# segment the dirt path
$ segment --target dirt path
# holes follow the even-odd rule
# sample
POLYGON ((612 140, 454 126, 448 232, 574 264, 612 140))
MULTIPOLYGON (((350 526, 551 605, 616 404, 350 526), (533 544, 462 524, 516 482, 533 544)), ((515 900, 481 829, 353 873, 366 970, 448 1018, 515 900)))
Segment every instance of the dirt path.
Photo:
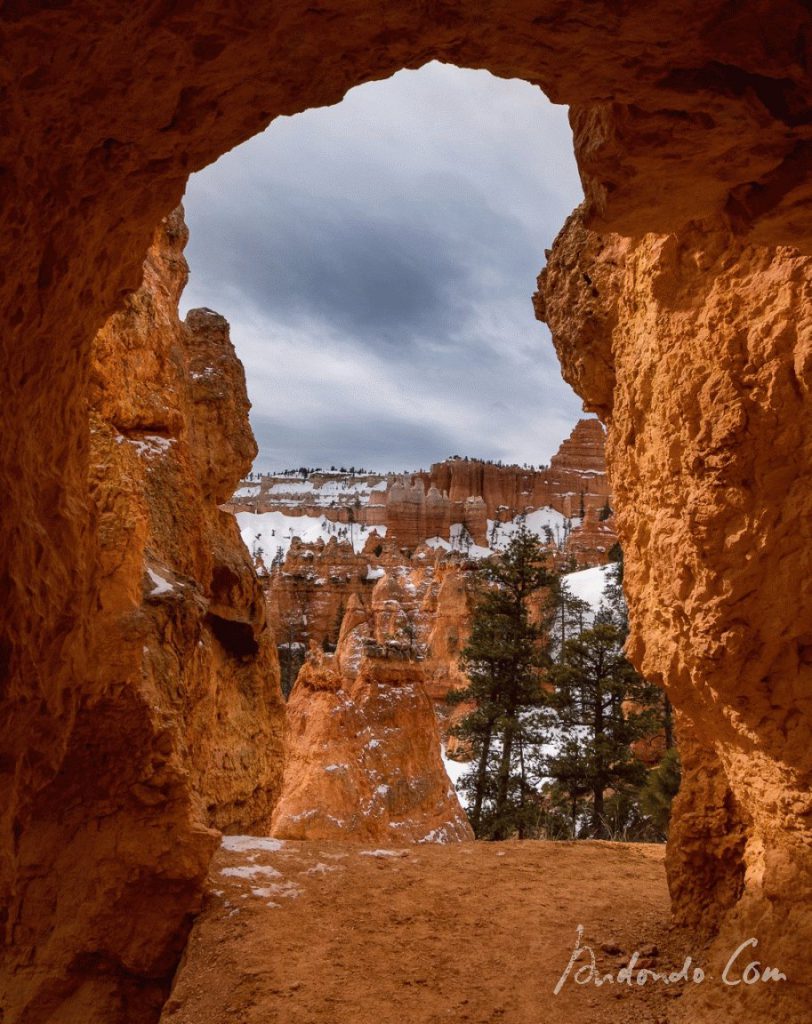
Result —
POLYGON ((375 851, 346 844, 283 843, 233 837, 214 860, 208 904, 195 926, 172 996, 162 1016, 163 1024, 435 1024, 666 1024, 677 986, 575 985, 570 979, 557 997, 552 992, 574 949, 577 924, 585 925, 585 942, 594 947, 601 970, 616 973, 635 949, 649 953, 643 965, 669 969, 678 958, 669 950, 668 905, 661 847, 604 843, 474 843, 375 851))

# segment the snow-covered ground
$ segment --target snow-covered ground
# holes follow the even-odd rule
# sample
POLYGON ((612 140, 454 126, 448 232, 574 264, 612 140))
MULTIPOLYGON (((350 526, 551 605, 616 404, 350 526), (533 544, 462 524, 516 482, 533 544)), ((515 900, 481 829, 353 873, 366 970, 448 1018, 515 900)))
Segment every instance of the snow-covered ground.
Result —
POLYGON ((471 768, 471 762, 463 762, 454 760, 448 757, 445 748, 441 743, 441 754, 444 767, 452 785, 456 790, 459 783, 462 778, 471 768))
POLYGON ((257 483, 256 485, 247 485, 240 487, 234 492, 234 500, 253 498, 258 496, 260 492, 260 487, 257 483))
MULTIPOLYGON (((256 554, 260 548, 267 565, 280 548, 284 558, 294 537, 299 537, 303 542, 313 543, 321 539, 326 542, 334 536, 341 540, 351 540, 355 551, 361 552, 371 532, 376 531, 380 537, 386 536, 386 527, 334 522, 323 516, 291 516, 279 511, 262 513, 241 512, 236 515, 243 540, 251 553, 256 554)), ((488 547, 474 544, 461 523, 452 524, 449 538, 431 537, 426 542, 431 548, 462 552, 472 559, 488 558, 495 552, 504 550, 522 524, 546 543, 562 544, 570 527, 578 523, 578 519, 568 520, 552 508, 542 508, 505 523, 488 520, 488 547)), ((312 490, 313 484, 303 483, 277 483, 272 490, 290 488, 290 493, 300 493, 309 486, 312 490)), ((325 500, 318 504, 329 504, 330 488, 344 488, 344 483, 328 482, 318 492, 325 500)), ((237 492, 237 496, 250 497, 248 493, 257 485, 249 485, 237 492)), ((379 490, 384 484, 373 486, 370 490, 379 490)))
POLYGON ((321 539, 326 542, 334 536, 341 540, 351 541, 356 552, 361 552, 372 531, 383 537, 386 533, 386 526, 368 527, 362 524, 349 524, 333 522, 325 517, 288 516, 280 512, 253 513, 249 512, 239 512, 236 517, 243 540, 251 554, 257 554, 261 550, 267 566, 281 548, 282 557, 286 556, 294 536, 307 543, 314 543, 321 539))
POLYGON ((606 588, 611 581, 611 573, 615 567, 613 562, 607 565, 593 567, 564 575, 563 579, 573 596, 588 603, 594 613, 597 612, 604 598, 606 588))
POLYGON ((568 520, 556 510, 548 507, 544 507, 533 511, 522 517, 503 523, 488 520, 488 536, 491 549, 498 551, 504 550, 523 523, 529 531, 549 543, 554 543, 559 546, 563 543, 570 525, 581 521, 579 520, 568 520))
POLYGON ((571 528, 580 523, 580 519, 568 519, 552 508, 544 507, 506 522, 487 520, 488 547, 473 544, 462 523, 452 523, 449 538, 435 537, 429 538, 426 542, 431 548, 462 552, 472 559, 481 559, 489 557, 495 552, 503 551, 522 525, 536 535, 546 544, 553 544, 558 547, 562 546, 571 528))

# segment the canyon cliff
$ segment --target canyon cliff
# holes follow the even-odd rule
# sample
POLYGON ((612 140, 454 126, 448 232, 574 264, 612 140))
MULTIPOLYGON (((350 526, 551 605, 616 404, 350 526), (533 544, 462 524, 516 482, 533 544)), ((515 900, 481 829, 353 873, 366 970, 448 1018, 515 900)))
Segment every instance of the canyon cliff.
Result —
POLYGON ((384 476, 362 472, 313 471, 304 476, 291 470, 283 474, 254 475, 242 481, 227 507, 236 512, 278 512, 290 517, 321 517, 335 523, 356 524, 396 539, 402 546, 413 549, 430 538, 449 539, 452 524, 461 524, 476 545, 487 546, 489 522, 507 522, 536 509, 550 508, 569 521, 612 505, 604 452, 605 432, 598 419, 581 419, 551 459, 549 466, 536 469, 456 457, 434 464, 429 471, 384 476))

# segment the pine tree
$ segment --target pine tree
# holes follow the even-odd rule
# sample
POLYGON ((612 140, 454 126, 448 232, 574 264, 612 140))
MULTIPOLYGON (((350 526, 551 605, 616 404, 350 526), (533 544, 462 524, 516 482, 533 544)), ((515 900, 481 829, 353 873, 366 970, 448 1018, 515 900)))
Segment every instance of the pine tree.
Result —
MULTIPOLYGON (((607 572, 608 582, 604 592, 605 601, 614 621, 619 627, 625 640, 629 632, 628 610, 623 590, 624 570, 623 550, 619 548, 618 558, 607 572)), ((663 734, 666 751, 675 747, 675 743, 672 706, 665 690, 660 688, 652 687, 653 699, 652 711, 659 720, 658 724, 663 734)))
POLYGON ((470 681, 467 687, 448 696, 451 703, 474 703, 474 708, 455 729, 455 734, 469 745, 475 765, 462 782, 469 799, 471 823, 478 838, 503 839, 517 831, 521 838, 525 833, 531 793, 527 752, 542 742, 540 709, 547 699, 542 684, 542 669, 550 664, 546 624, 531 622, 527 600, 542 588, 551 584, 553 578, 546 565, 546 556, 537 537, 521 526, 500 557, 490 559, 481 570, 480 591, 473 613, 470 639, 462 653, 461 664, 470 681))
POLYGON ((554 580, 549 601, 551 640, 551 649, 559 661, 563 658, 565 647, 567 640, 581 632, 586 626, 590 609, 588 602, 575 597, 561 575, 554 580))
POLYGON ((666 753, 659 765, 650 771, 639 795, 640 808, 648 817, 657 834, 657 838, 667 838, 672 802, 679 789, 681 780, 681 766, 676 748, 671 747, 666 753))
POLYGON ((645 778, 645 768, 632 752, 631 745, 652 731, 652 717, 649 708, 655 696, 654 688, 636 672, 623 653, 624 634, 607 609, 603 607, 598 613, 593 626, 566 642, 562 661, 550 669, 549 678, 555 687, 551 702, 557 723, 567 738, 560 751, 549 760, 548 773, 573 801, 587 791, 591 796, 589 832, 595 838, 607 837, 608 832, 605 814, 606 791, 620 792, 641 785, 645 778))

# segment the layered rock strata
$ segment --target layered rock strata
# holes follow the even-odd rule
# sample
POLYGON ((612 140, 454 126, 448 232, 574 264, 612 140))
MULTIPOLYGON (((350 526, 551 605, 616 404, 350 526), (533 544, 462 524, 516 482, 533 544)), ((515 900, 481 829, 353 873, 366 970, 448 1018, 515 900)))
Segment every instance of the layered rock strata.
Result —
POLYGON ((233 511, 280 512, 292 516, 322 516, 339 523, 358 522, 370 527, 383 526, 405 546, 413 547, 431 537, 448 538, 451 523, 461 523, 483 545, 487 519, 504 522, 533 509, 550 507, 567 517, 577 517, 587 510, 598 510, 611 500, 605 462, 603 429, 598 419, 581 419, 546 467, 539 469, 501 465, 474 459, 454 458, 432 465, 431 470, 398 476, 310 473, 305 477, 263 476, 242 480, 228 507, 233 511))

